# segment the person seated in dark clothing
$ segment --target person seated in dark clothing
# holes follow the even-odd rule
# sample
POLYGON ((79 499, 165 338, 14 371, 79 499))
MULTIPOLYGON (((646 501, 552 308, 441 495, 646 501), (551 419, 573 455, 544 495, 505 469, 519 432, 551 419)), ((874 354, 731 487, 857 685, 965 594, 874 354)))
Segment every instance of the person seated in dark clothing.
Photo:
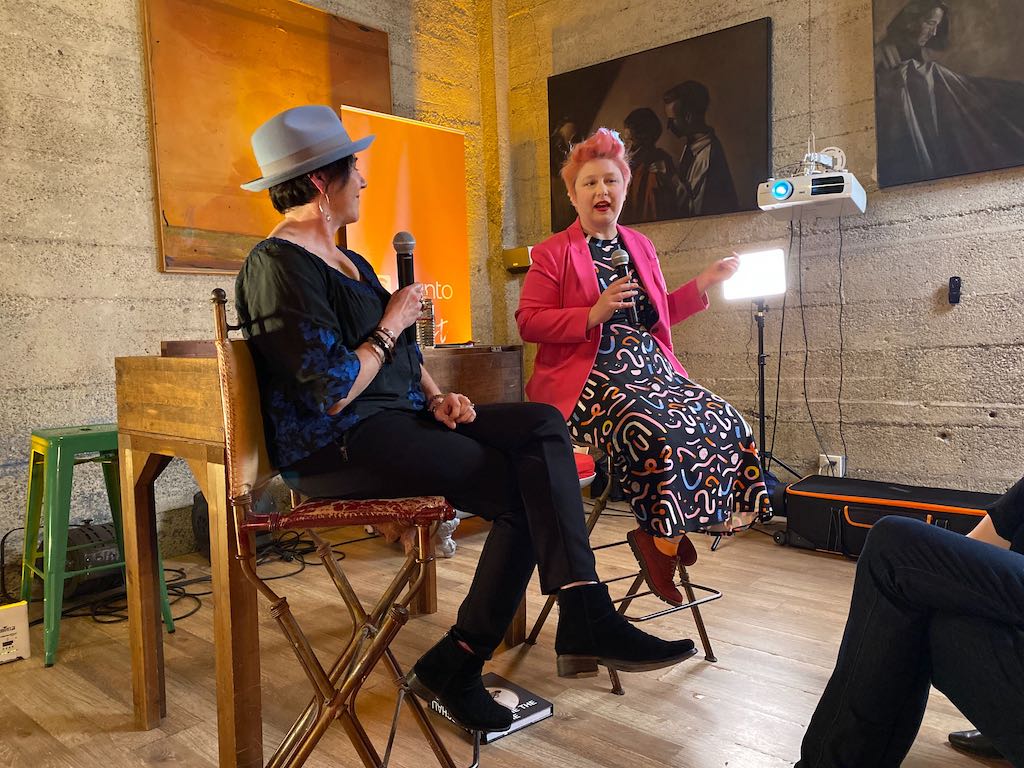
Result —
POLYGON ((355 163, 355 153, 367 147, 374 137, 351 141, 335 111, 323 105, 288 109, 257 129, 251 140, 263 177, 242 186, 253 191, 269 189, 272 204, 283 217, 267 238, 254 246, 237 276, 236 303, 240 324, 252 351, 260 388, 268 450, 286 483, 306 496, 356 499, 442 495, 455 506, 493 522, 468 593, 448 634, 416 663, 407 681, 417 696, 439 700, 454 718, 470 729, 503 730, 511 726, 512 711, 493 700, 481 683, 481 667, 499 644, 518 607, 535 567, 545 594, 559 593, 559 620, 555 643, 561 677, 596 676, 598 664, 625 671, 652 670, 678 663, 696 653, 692 640, 666 641, 638 630, 617 612, 596 574, 569 436, 561 414, 548 404, 524 403, 475 406, 465 395, 442 392, 423 366, 420 351, 406 331, 420 315, 424 286, 416 283, 389 294, 363 256, 335 245, 339 229, 359 219, 360 193, 367 185, 355 163))
POLYGON ((887 768, 900 765, 913 743, 923 717, 931 684, 944 693, 989 741, 994 749, 1018 768, 1024 767, 1024 478, 991 505, 987 514, 967 537, 919 521, 893 516, 882 518, 870 532, 857 567, 851 606, 835 669, 809 723, 796 768, 887 768))

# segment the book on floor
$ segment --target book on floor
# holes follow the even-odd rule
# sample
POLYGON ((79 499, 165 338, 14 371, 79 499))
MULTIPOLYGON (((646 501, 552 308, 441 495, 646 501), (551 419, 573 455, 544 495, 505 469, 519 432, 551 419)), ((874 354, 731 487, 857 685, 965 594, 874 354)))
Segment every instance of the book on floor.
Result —
MULTIPOLYGON (((512 710, 513 722, 509 730, 483 732, 480 743, 487 744, 550 717, 553 713, 553 706, 551 702, 513 683, 494 673, 487 673, 482 676, 484 686, 496 701, 512 710)), ((453 724, 458 725, 450 716, 445 707, 435 698, 430 704, 430 709, 453 724)))

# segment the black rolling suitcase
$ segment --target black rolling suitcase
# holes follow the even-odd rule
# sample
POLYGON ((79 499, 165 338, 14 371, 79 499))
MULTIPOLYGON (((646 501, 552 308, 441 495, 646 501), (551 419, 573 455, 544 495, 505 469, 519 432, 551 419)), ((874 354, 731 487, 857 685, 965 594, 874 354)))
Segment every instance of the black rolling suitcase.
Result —
POLYGON ((784 512, 787 518, 787 530, 776 533, 776 542, 804 548, 856 557, 860 554, 869 531, 878 520, 887 515, 910 517, 964 534, 970 531, 985 514, 986 508, 999 497, 992 494, 913 486, 811 474, 785 489, 784 512))

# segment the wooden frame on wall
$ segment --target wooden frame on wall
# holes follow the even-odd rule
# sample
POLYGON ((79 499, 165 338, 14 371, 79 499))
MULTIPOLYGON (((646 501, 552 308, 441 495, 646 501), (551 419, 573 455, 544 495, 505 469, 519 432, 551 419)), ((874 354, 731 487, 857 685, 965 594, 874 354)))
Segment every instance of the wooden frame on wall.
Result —
POLYGON ((273 114, 300 104, 326 104, 338 109, 342 103, 385 113, 392 111, 387 34, 291 0, 264 0, 256 6, 249 0, 141 0, 151 121, 160 271, 235 273, 254 243, 263 238, 279 218, 265 194, 246 193, 238 186, 261 175, 250 149, 250 133, 273 114))

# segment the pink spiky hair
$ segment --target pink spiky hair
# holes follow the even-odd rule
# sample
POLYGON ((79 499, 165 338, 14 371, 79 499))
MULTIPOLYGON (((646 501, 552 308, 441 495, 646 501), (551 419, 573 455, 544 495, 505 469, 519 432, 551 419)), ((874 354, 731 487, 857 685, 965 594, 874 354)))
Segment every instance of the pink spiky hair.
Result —
POLYGON ((625 186, 628 187, 631 177, 631 171, 625 157, 624 145, 617 132, 602 126, 585 140, 573 146, 560 171, 560 175, 564 182, 568 192, 572 193, 576 179, 583 165, 592 159, 609 159, 620 169, 625 186))

